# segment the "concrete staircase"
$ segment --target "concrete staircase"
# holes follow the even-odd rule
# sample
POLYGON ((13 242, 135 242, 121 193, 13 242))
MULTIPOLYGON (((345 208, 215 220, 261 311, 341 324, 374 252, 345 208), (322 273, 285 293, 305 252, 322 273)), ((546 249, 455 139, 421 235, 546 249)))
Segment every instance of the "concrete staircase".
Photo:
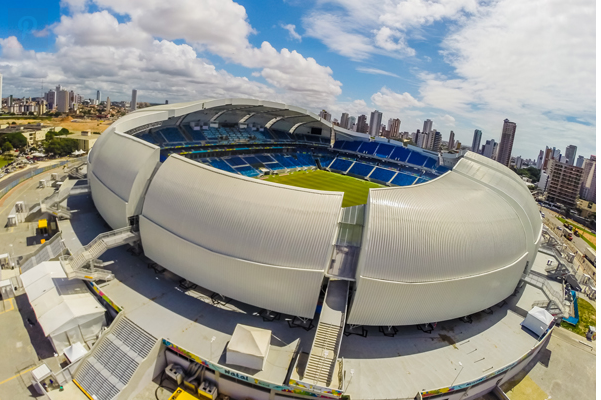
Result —
POLYGON ((303 378, 304 382, 327 387, 331 385, 342 338, 346 317, 346 307, 348 298, 349 282, 345 280, 339 280, 331 279, 329 282, 320 318, 303 378))
POLYGON ((114 400, 128 384, 144 360, 148 358, 153 348, 157 344, 158 340, 140 328, 121 313, 115 320, 111 326, 101 337, 92 350, 80 364, 73 376, 74 381, 88 397, 100 400, 114 400))
POLYGON ((139 233, 133 231, 131 227, 127 227, 104 233, 99 235, 87 245, 78 250, 74 251, 72 255, 60 257, 59 259, 66 274, 69 279, 79 279, 91 281, 100 280, 108 281, 114 278, 112 273, 99 267, 103 265, 98 259, 106 250, 126 244, 131 244, 140 240, 139 233))
POLYGON ((521 279, 526 283, 537 288, 543 292, 551 304, 549 304, 549 308, 553 310, 556 314, 550 311, 555 316, 564 317, 569 315, 569 305, 565 305, 565 296, 553 288, 550 284, 546 275, 533 271, 528 274, 524 274, 521 279))

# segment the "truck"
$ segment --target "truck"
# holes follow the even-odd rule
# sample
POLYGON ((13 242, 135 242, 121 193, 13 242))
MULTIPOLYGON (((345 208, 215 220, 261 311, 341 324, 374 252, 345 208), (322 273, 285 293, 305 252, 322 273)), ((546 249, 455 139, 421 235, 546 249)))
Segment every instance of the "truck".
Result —
POLYGON ((584 256, 590 261, 592 265, 596 267, 596 254, 595 250, 594 250, 589 247, 588 246, 585 250, 585 252, 584 256))
POLYGON ((565 238, 569 240, 570 241, 572 241, 573 237, 571 232, 568 230, 564 230, 563 234, 565 238))

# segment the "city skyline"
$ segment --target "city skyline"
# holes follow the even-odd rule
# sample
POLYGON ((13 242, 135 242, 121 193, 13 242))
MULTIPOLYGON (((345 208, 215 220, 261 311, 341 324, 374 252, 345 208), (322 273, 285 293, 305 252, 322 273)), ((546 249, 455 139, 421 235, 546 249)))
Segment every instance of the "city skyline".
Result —
POLYGON ((47 11, 35 17, 37 26, 30 32, 21 31, 13 20, 0 22, 0 73, 4 74, 4 96, 39 96, 42 81, 47 88, 60 83, 87 97, 94 98, 96 89, 116 100, 129 100, 132 87, 139 89, 141 100, 152 103, 174 102, 227 97, 252 97, 297 105, 317 113, 322 108, 337 116, 344 112, 357 116, 379 109, 384 119, 399 118, 408 131, 428 117, 435 122, 433 128, 446 135, 453 129, 458 141, 471 143, 473 129, 481 129, 485 137, 500 139, 498 121, 507 118, 519 124, 520 134, 512 153, 533 157, 541 147, 541 133, 561 149, 573 143, 585 154, 595 153, 595 99, 594 20, 594 3, 570 4, 559 2, 543 7, 512 0, 489 3, 442 3, 395 1, 386 2, 364 1, 359 8, 351 0, 336 0, 315 3, 281 2, 266 8, 249 1, 194 2, 178 0, 173 5, 173 14, 166 18, 157 2, 146 4, 141 15, 134 3, 117 4, 107 0, 48 2, 34 0, 27 6, 47 11), (583 27, 578 31, 569 28, 576 25, 583 27), (218 36, 212 32, 229 32, 218 36), (207 17, 218 14, 224 18, 207 17))

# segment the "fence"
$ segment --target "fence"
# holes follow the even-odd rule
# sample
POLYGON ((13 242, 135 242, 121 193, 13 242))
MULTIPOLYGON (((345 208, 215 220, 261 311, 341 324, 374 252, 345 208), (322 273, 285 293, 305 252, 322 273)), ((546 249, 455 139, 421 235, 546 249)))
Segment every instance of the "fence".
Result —
POLYGON ((4 188, 0 190, 0 199, 5 195, 12 189, 21 183, 35 176, 55 168, 65 165, 69 163, 85 161, 86 157, 80 157, 64 161, 34 170, 25 175, 20 178, 13 181, 9 183, 9 185, 4 188))

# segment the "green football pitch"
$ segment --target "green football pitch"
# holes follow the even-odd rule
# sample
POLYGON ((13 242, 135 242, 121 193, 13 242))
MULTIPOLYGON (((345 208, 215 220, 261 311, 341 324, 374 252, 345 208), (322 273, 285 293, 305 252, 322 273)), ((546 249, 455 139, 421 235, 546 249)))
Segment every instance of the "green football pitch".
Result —
POLYGON ((381 185, 351 177, 321 170, 314 171, 300 171, 285 175, 274 175, 268 176, 265 180, 286 185, 311 189, 319 190, 345 192, 342 207, 348 207, 367 203, 368 193, 370 188, 384 187, 381 185))

